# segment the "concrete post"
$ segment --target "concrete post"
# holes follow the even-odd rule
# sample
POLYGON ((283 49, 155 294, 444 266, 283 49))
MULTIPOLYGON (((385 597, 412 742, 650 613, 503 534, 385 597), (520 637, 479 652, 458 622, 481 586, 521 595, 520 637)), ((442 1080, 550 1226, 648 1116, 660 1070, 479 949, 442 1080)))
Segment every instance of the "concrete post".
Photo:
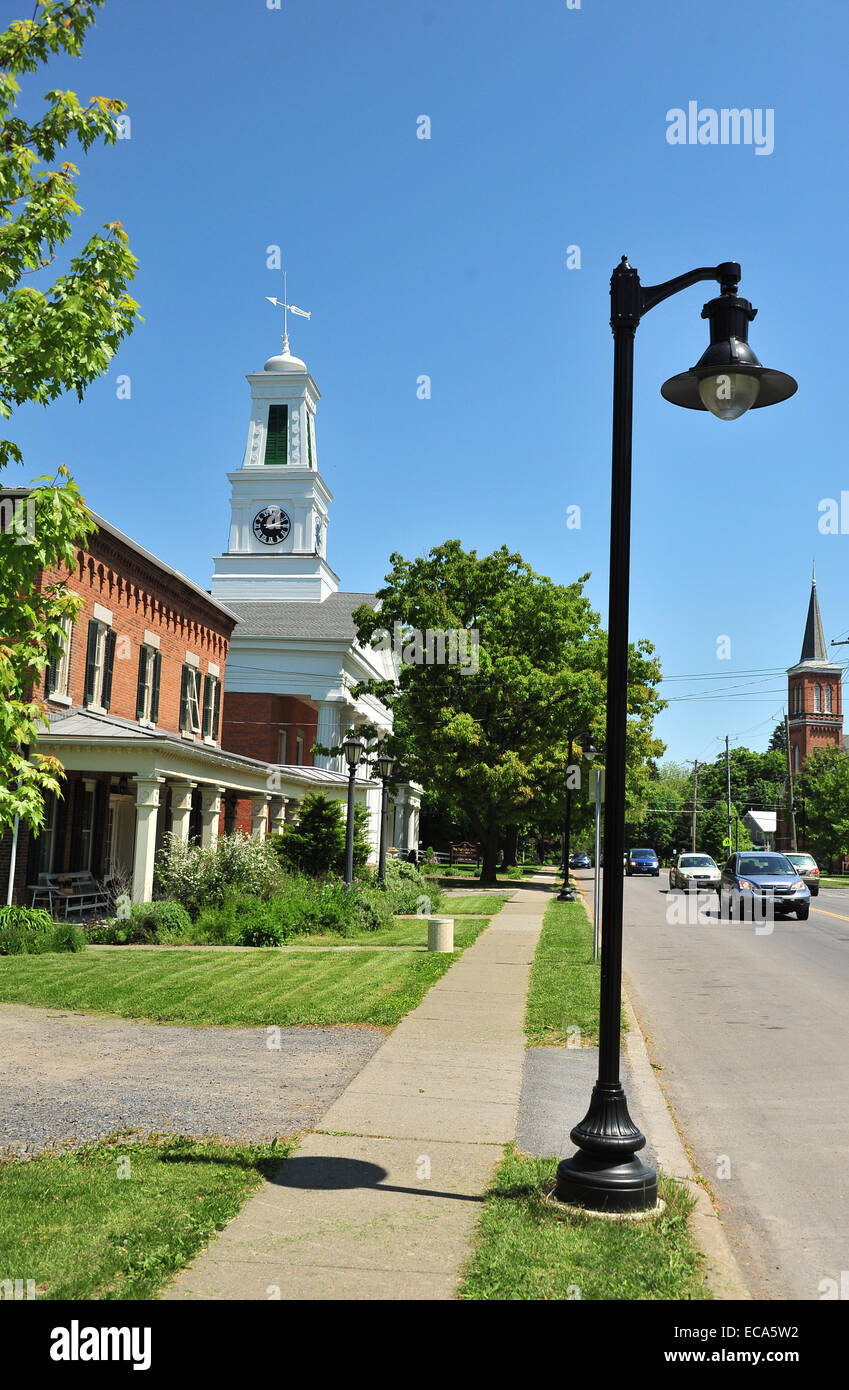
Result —
POLYGON ((187 780, 170 782, 171 790, 172 832, 174 839, 184 843, 188 842, 192 805, 192 796, 196 783, 187 780))
POLYGON ((204 848, 214 847, 217 842, 219 831, 219 825, 218 821, 221 801, 221 795, 226 789, 220 786, 202 786, 201 791, 201 843, 204 848))
POLYGON ((267 794, 251 796, 252 818, 252 826, 251 833, 253 838, 261 841, 265 839, 267 826, 267 810, 269 798, 267 794))
POLYGON ((148 902, 152 898, 160 788, 165 779, 158 775, 148 776, 137 776, 132 779, 137 786, 136 815, 132 897, 134 902, 148 902))
POLYGON ((428 921, 428 952, 451 953, 454 949, 454 919, 443 917, 430 917, 428 921))

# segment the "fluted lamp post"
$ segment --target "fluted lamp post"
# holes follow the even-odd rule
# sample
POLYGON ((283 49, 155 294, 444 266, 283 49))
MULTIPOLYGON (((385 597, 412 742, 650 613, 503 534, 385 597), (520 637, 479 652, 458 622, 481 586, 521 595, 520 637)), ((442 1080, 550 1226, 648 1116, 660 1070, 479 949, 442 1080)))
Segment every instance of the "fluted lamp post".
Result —
POLYGON ((703 306, 702 315, 710 323, 710 345, 694 367, 667 380, 660 390, 666 400, 689 409, 709 411, 722 421, 736 419, 747 411, 787 400, 797 389, 797 382, 787 374, 763 367, 748 343, 748 326, 756 314, 750 302, 736 295, 741 272, 738 262, 699 268, 656 286, 642 287, 638 273, 624 257, 611 276, 611 324, 614 340, 613 422, 606 729, 606 810, 604 832, 605 879, 602 906, 599 1069, 587 1114, 570 1133, 578 1151, 558 1165, 556 1198, 595 1211, 635 1211, 652 1209, 658 1200, 656 1172, 635 1156, 647 1141, 630 1116, 619 1073, 622 951, 623 876, 628 665, 631 462, 634 338, 642 316, 665 299, 698 282, 717 280, 721 293, 703 306))
POLYGON ((377 759, 376 763, 378 774, 382 782, 378 878, 381 885, 385 884, 386 870, 386 842, 387 836, 386 823, 388 799, 388 785, 394 765, 394 760, 389 754, 382 752, 377 759))
POLYGON ((346 832, 345 872, 344 882, 350 885, 353 881, 354 814, 354 785, 357 767, 360 762, 365 745, 362 739, 353 734, 347 736, 341 745, 348 767, 349 780, 348 786, 346 832))

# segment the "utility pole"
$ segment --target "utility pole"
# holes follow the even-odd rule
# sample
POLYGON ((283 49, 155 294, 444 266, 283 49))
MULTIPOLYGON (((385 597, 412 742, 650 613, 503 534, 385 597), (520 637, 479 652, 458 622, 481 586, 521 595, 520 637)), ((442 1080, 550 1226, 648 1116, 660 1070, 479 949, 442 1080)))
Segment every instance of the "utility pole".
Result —
POLYGON ((792 852, 797 852, 797 838, 795 812, 795 797, 791 754, 789 734, 789 716, 785 711, 785 730, 787 763, 789 786, 789 802, 791 837, 791 846, 792 852))
POLYGON ((726 791, 727 813, 727 846, 728 858, 731 854, 731 836, 732 814, 731 789, 730 759, 729 742, 729 736, 725 735, 726 762, 726 791))
POLYGON ((697 804, 698 781, 699 769, 699 760, 693 760, 694 774, 693 800, 692 817, 691 842, 692 853, 696 851, 697 804))

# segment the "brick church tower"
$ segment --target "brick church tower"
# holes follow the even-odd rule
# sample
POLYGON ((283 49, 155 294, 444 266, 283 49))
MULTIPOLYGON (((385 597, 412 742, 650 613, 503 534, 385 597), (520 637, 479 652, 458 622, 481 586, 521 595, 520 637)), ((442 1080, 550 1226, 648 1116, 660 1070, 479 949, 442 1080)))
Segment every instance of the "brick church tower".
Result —
POLYGON ((789 742, 793 772, 798 772, 811 752, 822 747, 842 747, 842 717, 841 666, 829 661, 814 576, 812 586, 801 655, 797 664, 788 669, 789 742))

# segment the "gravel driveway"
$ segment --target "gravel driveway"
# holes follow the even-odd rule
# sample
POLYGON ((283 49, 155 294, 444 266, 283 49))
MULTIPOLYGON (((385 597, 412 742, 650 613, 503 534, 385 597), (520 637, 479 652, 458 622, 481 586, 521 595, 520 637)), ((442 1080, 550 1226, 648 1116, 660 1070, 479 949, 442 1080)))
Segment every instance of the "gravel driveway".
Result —
POLYGON ((269 1047, 266 1029, 166 1026, 11 1004, 0 1004, 0 1152, 31 1153, 51 1144, 81 1143, 121 1128, 258 1141, 311 1129, 385 1039, 384 1032, 370 1028, 281 1028, 269 1039, 280 1047, 269 1047))

